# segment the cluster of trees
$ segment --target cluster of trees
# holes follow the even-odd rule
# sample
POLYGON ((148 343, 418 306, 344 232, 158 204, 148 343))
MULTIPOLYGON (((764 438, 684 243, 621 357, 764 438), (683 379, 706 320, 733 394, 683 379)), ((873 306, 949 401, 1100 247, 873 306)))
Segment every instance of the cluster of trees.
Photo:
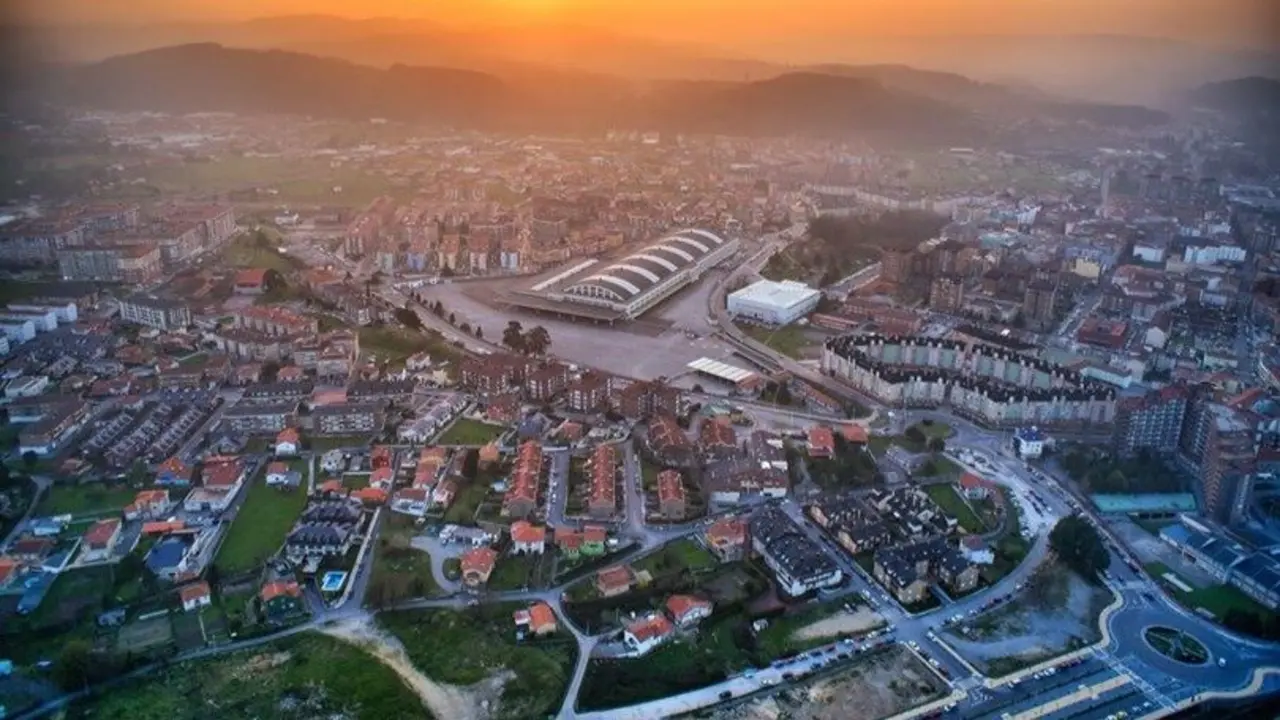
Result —
POLYGON ((1093 448, 1074 447, 1063 454, 1061 465, 1071 478, 1079 483, 1085 492, 1107 494, 1150 493, 1180 492, 1185 490, 1185 479, 1177 472, 1165 464, 1159 456, 1149 451, 1143 450, 1131 458, 1116 458, 1105 452, 1093 448))
POLYGON ((1080 515, 1072 515, 1061 519, 1054 527, 1049 536, 1050 546, 1059 559, 1071 569, 1087 579, 1093 580, 1109 566, 1111 558, 1104 542, 1094 527, 1080 515))
MULTIPOLYGON (((473 328, 469 323, 464 321, 459 323, 455 313, 448 311, 440 300, 432 302, 424 302, 420 294, 415 293, 413 297, 433 314, 465 333, 472 334, 478 339, 483 339, 483 329, 478 325, 473 328)), ((422 330, 423 326, 420 319, 407 304, 406 307, 396 311, 396 318, 410 328, 422 330), (412 315, 412 320, 408 317, 412 315)))
POLYGON ((809 223, 808 236, 822 241, 832 250, 840 254, 846 254, 856 248, 870 247, 880 249, 908 250, 929 239, 937 237, 948 221, 947 217, 928 212, 912 210, 888 211, 875 216, 858 216, 838 217, 830 215, 819 216, 809 223))
POLYGON ((913 425, 904 430, 904 438, 914 446, 922 447, 933 453, 941 453, 945 451, 946 446, 945 439, 938 437, 929 437, 917 425, 913 425))
POLYGON ((831 458, 809 458, 808 463, 808 470, 812 480, 822 486, 829 488, 835 487, 864 486, 882 482, 884 478, 878 469, 873 456, 865 450, 865 446, 849 442, 837 432, 834 436, 834 451, 831 458))
POLYGON ((536 356, 545 355, 551 344, 551 338, 549 333, 544 327, 539 325, 525 331, 521 323, 513 320, 508 322, 502 336, 502 344, 517 353, 536 356))

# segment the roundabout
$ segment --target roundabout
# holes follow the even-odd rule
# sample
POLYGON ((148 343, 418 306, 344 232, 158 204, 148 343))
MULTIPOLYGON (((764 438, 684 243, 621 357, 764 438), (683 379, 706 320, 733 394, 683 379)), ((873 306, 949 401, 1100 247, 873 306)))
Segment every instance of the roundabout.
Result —
POLYGON ((1196 638, 1186 632, 1165 626, 1158 625, 1147 627, 1143 632, 1143 640, 1151 649, 1176 662, 1195 666, 1208 664, 1209 652, 1196 638))

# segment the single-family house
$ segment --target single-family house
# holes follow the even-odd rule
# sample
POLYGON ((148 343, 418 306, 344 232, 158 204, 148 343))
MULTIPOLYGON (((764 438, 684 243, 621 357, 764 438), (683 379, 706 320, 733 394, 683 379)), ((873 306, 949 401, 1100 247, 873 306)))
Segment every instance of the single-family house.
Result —
POLYGON ((301 588, 296 581, 283 581, 277 580, 265 584, 260 593, 260 598, 264 612, 269 620, 277 621, 301 614, 305 609, 301 588))
POLYGON ((547 603, 538 602, 525 609, 516 610, 513 614, 513 618, 517 631, 517 637, 522 640, 526 635, 541 636, 552 634, 557 630, 557 621, 553 610, 547 603))
POLYGON ((491 547, 479 547, 467 551, 459 558, 463 583, 469 587, 477 587, 486 584, 496 564, 497 554, 491 547))
POLYGON ((186 487, 190 486, 194 472, 192 467, 184 462, 176 455, 165 460, 158 466, 155 484, 164 487, 186 487))
POLYGON ((673 636, 675 628, 665 616, 659 613, 654 613, 626 625, 623 634, 624 642, 635 655, 644 655, 673 636))
POLYGON ((631 589, 633 578, 630 568, 624 565, 615 565, 597 571, 595 582, 596 588, 601 597, 605 598, 618 596, 627 592, 631 589))
POLYGON ((167 513, 174 504, 171 500, 167 489, 144 490, 136 494, 134 501, 123 509, 124 520, 131 521, 158 517, 167 513))
POLYGON ((300 449, 300 436, 298 430, 292 427, 286 427, 277 434, 275 448, 275 454, 278 456, 288 457, 297 455, 300 449))
POLYGON ((673 622, 680 627, 691 627, 711 615, 713 607, 711 602, 694 596, 682 594, 677 594, 669 597, 666 603, 666 609, 673 622))
POLYGON ((122 524, 119 518, 111 518, 96 522, 84 533, 80 558, 82 562, 96 562, 106 560, 110 554, 120 536, 122 524))
POLYGON ((295 488, 299 486, 301 481, 301 473, 297 471, 292 470, 287 463, 277 461, 269 464, 267 468, 266 478, 266 485, 279 488, 295 488))
POLYGON ((384 466, 373 470, 369 478, 369 486, 388 491, 391 489, 394 482, 394 470, 390 467, 384 466))
POLYGON ((717 520, 707 529, 705 537, 707 546, 715 555, 725 562, 743 559, 747 545, 747 523, 742 519, 730 517, 717 520))
POLYGON ((179 594, 184 612, 189 612, 207 606, 211 604, 211 589, 208 583, 203 581, 180 587, 179 594))
POLYGON ((392 497, 391 504, 391 511, 416 517, 424 517, 430 505, 430 493, 424 488, 405 488, 397 491, 392 497))
POLYGON ((513 552, 517 554, 542 554, 545 550, 546 528, 541 526, 536 526, 524 519, 511 524, 510 532, 513 543, 513 552))

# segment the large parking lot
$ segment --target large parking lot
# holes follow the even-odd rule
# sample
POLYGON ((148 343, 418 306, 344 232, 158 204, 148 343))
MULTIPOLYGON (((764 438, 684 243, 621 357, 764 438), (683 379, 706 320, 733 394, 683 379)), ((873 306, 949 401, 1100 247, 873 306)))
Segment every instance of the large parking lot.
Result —
POLYGON ((707 295, 714 280, 710 277, 670 298, 637 323, 613 328, 581 322, 571 322, 538 315, 514 308, 507 310, 493 308, 475 297, 481 292, 481 283, 462 283, 424 287, 421 292, 431 303, 439 299, 458 321, 482 326, 487 339, 497 340, 509 320, 517 320, 527 327, 543 325, 552 337, 551 353, 569 362, 578 363, 628 377, 648 378, 673 377, 686 373, 688 363, 703 356, 734 363, 732 347, 710 336, 711 327, 707 322, 707 295), (690 337, 686 330, 692 331, 696 336, 690 337))

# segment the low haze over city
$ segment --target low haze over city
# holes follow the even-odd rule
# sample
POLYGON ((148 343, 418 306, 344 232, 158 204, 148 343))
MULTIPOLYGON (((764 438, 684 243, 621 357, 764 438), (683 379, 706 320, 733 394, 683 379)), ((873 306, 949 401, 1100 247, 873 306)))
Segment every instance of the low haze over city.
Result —
POLYGON ((986 720, 1274 717, 1280 710, 1280 345, 1280 8, 1268 0, 737 0, 452 0, 345 3, 317 0, 17 0, 0 18, 0 718, 583 720, 986 720))

